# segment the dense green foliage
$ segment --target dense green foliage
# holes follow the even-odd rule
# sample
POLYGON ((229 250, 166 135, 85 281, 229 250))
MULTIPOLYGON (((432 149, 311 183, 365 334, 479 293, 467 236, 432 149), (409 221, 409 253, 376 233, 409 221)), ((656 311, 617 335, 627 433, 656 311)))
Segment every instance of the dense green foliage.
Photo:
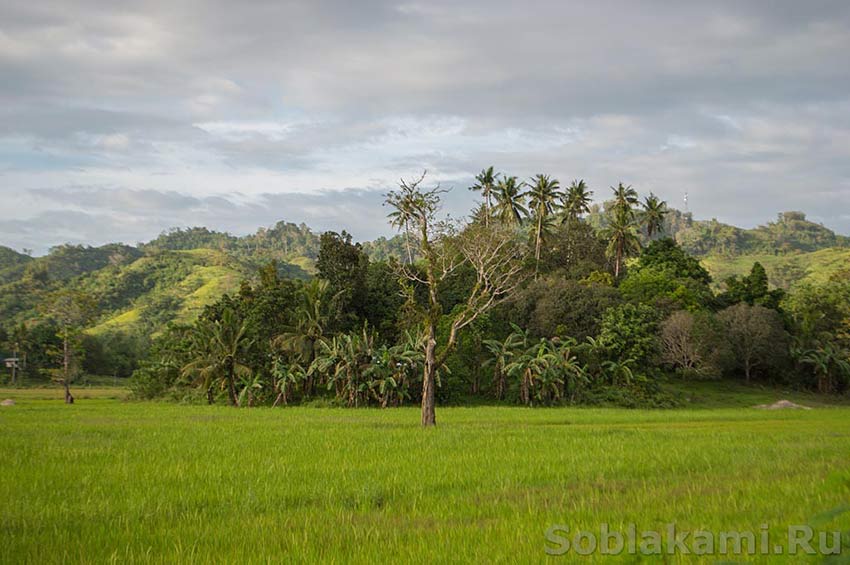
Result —
POLYGON ((532 404, 612 402, 625 405, 670 405, 658 384, 669 378, 740 378, 843 394, 850 386, 850 279, 844 271, 778 288, 760 261, 751 262, 746 272, 715 281, 694 253, 773 251, 777 258, 847 242, 794 212, 755 230, 728 229, 715 222, 697 222, 623 183, 611 188, 612 199, 602 207, 591 205, 592 189, 577 179, 564 190, 556 179, 540 174, 525 183, 489 168, 481 172, 474 187, 484 198, 467 225, 436 222, 442 191, 406 186, 391 203, 390 221, 401 235, 360 245, 344 232, 315 235, 305 226, 282 222, 249 236, 237 237, 200 228, 173 230, 142 246, 62 246, 37 259, 3 249, 7 263, 0 268, 3 350, 20 358, 15 384, 63 375, 64 382, 84 373, 129 377, 138 397, 166 397, 249 406, 321 401, 353 406, 393 406, 422 401, 423 375, 434 374, 439 402, 499 401, 532 404), (83 323, 75 324, 72 350, 63 353, 64 329, 47 307, 58 296, 73 290, 90 303, 83 323))

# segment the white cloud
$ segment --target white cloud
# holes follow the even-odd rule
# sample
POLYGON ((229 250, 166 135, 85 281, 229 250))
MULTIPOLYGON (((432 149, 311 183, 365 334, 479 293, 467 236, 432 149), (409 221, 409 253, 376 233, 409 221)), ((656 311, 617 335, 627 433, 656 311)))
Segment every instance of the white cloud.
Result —
MULTIPOLYGON (((84 1, 6 2, 0 9, 0 194, 22 201, 21 213, 33 219, 58 210, 56 202, 26 197, 30 190, 47 189, 79 195, 78 186, 99 187, 146 199, 154 190, 202 199, 212 195, 259 201, 266 193, 315 194, 361 188, 379 192, 425 167, 435 181, 463 183, 487 164, 521 176, 545 171, 566 180, 585 176, 600 197, 620 179, 679 203, 686 189, 697 214, 751 225, 770 219, 781 209, 802 208, 834 229, 850 231, 846 214, 850 177, 850 72, 845 59, 850 47, 850 5, 841 2, 811 3, 783 0, 769 5, 728 2, 637 3, 613 0, 591 4, 543 2, 531 8, 511 2, 347 2, 208 4, 203 11, 190 4, 153 0, 121 6, 96 6, 84 1)), ((359 202, 326 197, 305 207, 269 211, 293 221, 317 217, 316 207, 359 202)), ((138 223, 127 209, 109 230, 159 230, 154 212, 138 223)), ((57 243, 52 232, 34 230, 28 248, 57 243)), ((164 219, 170 217, 165 203, 150 197, 164 219)), ((362 226, 382 223, 380 208, 362 226)), ((227 223, 213 215, 203 217, 214 228, 227 223)), ((257 208, 242 206, 233 212, 257 216, 257 208)), ((0 229, 0 243, 20 236, 0 229)), ((95 211, 91 203, 76 207, 81 214, 95 211)), ((252 216, 226 224, 248 226, 252 216)))

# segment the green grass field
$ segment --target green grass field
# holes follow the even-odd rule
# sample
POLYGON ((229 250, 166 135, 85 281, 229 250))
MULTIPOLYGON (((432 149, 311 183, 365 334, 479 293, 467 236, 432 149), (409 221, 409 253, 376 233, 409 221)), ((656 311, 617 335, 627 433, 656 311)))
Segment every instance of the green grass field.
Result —
MULTIPOLYGON (((671 521, 681 530, 753 530, 768 523, 772 543, 784 543, 788 524, 810 524, 817 529, 844 531, 843 546, 850 547, 850 408, 822 405, 811 411, 761 411, 749 407, 664 410, 481 407, 439 409, 437 429, 420 430, 416 408, 386 410, 301 408, 237 410, 229 408, 121 401, 121 389, 80 389, 75 406, 62 405, 49 389, 0 390, 0 398, 15 398, 16 406, 0 408, 0 534, 0 562, 116 562, 536 562, 546 560, 544 531, 553 523, 598 532, 602 521, 619 530, 634 522, 639 530, 662 529, 671 521)), ((724 557, 676 558, 666 560, 716 562, 724 557)), ((732 561, 767 562, 765 556, 737 557, 732 561)), ((637 562, 641 558, 621 555, 618 561, 637 562)), ((796 561, 821 561, 821 557, 797 557, 796 561)), ((598 553, 579 562, 604 560, 598 553)), ((559 561, 576 562, 571 552, 559 561)), ((756 392, 752 398, 770 398, 769 394, 756 392)))

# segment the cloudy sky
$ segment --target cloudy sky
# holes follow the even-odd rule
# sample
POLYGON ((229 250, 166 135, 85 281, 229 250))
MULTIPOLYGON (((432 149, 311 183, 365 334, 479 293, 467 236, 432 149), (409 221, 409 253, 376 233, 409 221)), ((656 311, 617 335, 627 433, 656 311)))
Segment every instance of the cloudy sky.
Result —
POLYGON ((454 188, 450 208, 461 210, 472 198, 466 188, 475 172, 488 164, 522 177, 546 171, 563 181, 584 177, 600 199, 621 179, 680 208, 686 190, 694 215, 750 226, 770 220, 781 210, 799 209, 833 229, 850 234, 850 3, 846 1, 576 2, 515 2, 247 1, 3 0, 0 4, 0 195, 4 204, 0 227, 0 244, 42 252, 61 242, 142 241, 172 226, 203 225, 242 234, 281 219, 307 223, 317 229, 346 228, 361 240, 388 233, 380 196, 400 178, 427 168, 433 180, 454 188))

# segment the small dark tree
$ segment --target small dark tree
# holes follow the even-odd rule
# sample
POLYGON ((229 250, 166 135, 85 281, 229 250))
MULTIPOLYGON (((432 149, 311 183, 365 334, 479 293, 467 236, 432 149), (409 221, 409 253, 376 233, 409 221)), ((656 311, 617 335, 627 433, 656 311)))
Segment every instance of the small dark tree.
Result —
POLYGON ((81 346, 81 336, 83 328, 91 319, 95 311, 96 301, 88 294, 73 290, 64 290, 54 293, 46 302, 46 312, 58 325, 58 336, 62 342, 61 362, 62 368, 60 381, 64 388, 66 405, 74 403, 74 398, 70 391, 70 385, 80 366, 81 346))
POLYGON ((788 355, 788 337, 783 328, 782 319, 776 311, 762 306, 740 303, 721 311, 719 317, 739 366, 743 369, 746 381, 750 383, 753 370, 758 367, 780 364, 788 355))
POLYGON ((369 261, 360 244, 352 243, 352 236, 344 231, 340 234, 328 231, 322 234, 320 240, 320 249, 316 265, 320 278, 328 281, 331 294, 335 297, 333 326, 340 330, 349 330, 356 326, 358 319, 366 315, 365 309, 367 289, 366 283, 369 261))

